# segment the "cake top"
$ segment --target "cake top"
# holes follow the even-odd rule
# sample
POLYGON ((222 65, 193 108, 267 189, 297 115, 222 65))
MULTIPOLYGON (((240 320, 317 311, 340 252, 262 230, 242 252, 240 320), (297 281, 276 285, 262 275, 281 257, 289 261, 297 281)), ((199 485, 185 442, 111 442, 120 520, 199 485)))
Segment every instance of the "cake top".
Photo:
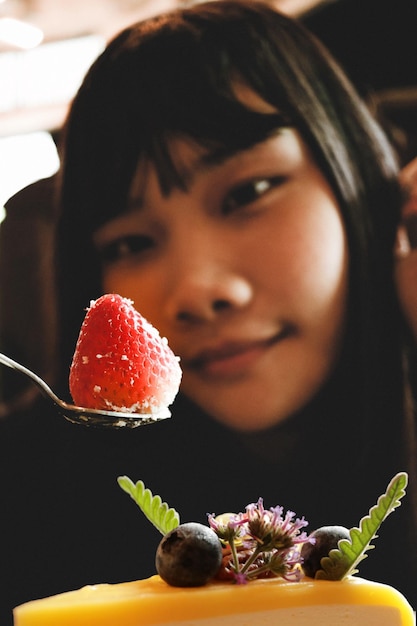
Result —
POLYGON ((341 526, 329 526, 320 528, 308 535, 304 529, 308 524, 304 517, 298 518, 290 511, 285 512, 281 505, 266 509, 261 497, 257 503, 248 505, 243 513, 208 514, 208 526, 192 522, 181 524, 179 514, 158 496, 153 494, 141 481, 134 483, 126 476, 118 477, 118 483, 134 500, 146 516, 164 536, 157 549, 156 558, 157 571, 164 580, 173 586, 199 586, 214 578, 242 583, 258 578, 281 577, 289 581, 298 581, 306 575, 313 578, 338 581, 356 573, 358 565, 367 555, 382 523, 401 503, 409 478, 404 471, 394 476, 376 503, 360 521, 359 526, 348 529, 341 526))

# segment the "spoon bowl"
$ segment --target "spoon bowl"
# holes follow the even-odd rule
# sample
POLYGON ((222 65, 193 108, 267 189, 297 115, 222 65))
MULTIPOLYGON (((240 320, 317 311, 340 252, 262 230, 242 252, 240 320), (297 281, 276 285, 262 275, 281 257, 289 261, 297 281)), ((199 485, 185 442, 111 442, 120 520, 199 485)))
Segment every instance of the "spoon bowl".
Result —
POLYGON ((68 403, 62 400, 56 395, 45 381, 29 369, 0 352, 0 363, 25 375, 35 384, 36 384, 42 393, 55 407, 58 412, 69 421, 73 423, 88 426, 113 427, 120 428, 124 427, 133 428, 144 425, 155 423, 163 419, 169 418, 172 415, 167 407, 156 413, 139 413, 116 411, 108 411, 76 406, 68 403))

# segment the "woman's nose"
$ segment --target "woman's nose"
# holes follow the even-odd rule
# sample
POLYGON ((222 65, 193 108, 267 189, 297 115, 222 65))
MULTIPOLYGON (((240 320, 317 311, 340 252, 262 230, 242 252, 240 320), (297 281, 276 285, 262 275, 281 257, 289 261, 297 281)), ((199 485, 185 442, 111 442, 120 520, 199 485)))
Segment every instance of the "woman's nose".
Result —
POLYGON ((168 313, 171 319, 183 323, 198 323, 212 321, 248 306, 252 300, 253 292, 251 282, 227 260, 216 254, 215 250, 204 248, 193 254, 189 250, 173 268, 173 280, 170 286, 170 295, 168 305, 168 313))

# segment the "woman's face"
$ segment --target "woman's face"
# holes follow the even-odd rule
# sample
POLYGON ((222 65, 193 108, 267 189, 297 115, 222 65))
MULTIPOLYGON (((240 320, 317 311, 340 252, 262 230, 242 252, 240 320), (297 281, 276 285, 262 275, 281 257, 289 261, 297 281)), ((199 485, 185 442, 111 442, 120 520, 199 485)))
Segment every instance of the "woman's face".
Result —
POLYGON ((105 260, 103 268, 103 292, 116 292, 133 300, 137 309, 167 337, 183 368, 182 391, 215 418, 233 428, 250 431, 273 426, 303 407, 320 389, 335 365, 343 338, 347 297, 348 256, 346 239, 340 212, 332 191, 295 130, 283 128, 273 137, 220 161, 207 160, 205 150, 183 140, 174 141, 170 147, 187 180, 187 191, 174 188, 167 197, 162 194, 153 166, 140 166, 131 188, 129 210, 95 232, 95 244, 105 260))

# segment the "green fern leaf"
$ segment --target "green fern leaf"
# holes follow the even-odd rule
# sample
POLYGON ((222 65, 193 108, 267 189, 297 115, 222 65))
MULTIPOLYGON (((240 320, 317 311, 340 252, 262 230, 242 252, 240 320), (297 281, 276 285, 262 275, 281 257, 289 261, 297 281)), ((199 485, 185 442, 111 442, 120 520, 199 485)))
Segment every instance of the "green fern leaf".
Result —
POLYGON ((354 527, 349 531, 351 540, 343 539, 339 541, 338 548, 330 551, 329 555, 321 559, 321 568, 316 574, 315 578, 331 580, 340 580, 357 572, 357 566, 367 556, 366 552, 375 547, 370 543, 377 537, 376 533, 384 520, 391 513, 401 504, 400 500, 405 494, 408 478, 406 472, 400 472, 390 482, 385 493, 378 498, 377 504, 370 509, 369 514, 360 521, 359 528, 354 527))
POLYGON ((140 480, 135 484, 128 476, 120 476, 117 480, 119 485, 126 493, 130 495, 151 523, 164 535, 174 529, 179 525, 179 515, 176 510, 169 507, 167 503, 163 502, 159 495, 154 496, 148 488, 145 488, 144 482, 140 480))

